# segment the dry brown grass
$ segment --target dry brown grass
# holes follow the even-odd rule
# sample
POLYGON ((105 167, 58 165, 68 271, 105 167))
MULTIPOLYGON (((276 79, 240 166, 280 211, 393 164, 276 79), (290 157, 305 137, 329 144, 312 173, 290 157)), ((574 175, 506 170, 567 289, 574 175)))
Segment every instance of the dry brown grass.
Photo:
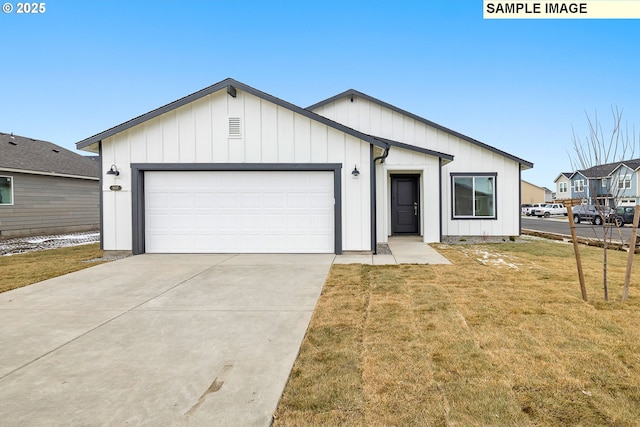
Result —
MULTIPOLYGON (((541 241, 535 243, 436 247, 454 264, 450 266, 390 266, 334 265, 331 270, 276 415, 275 425, 416 426, 550 426, 567 425, 636 426, 640 417, 640 322, 639 274, 635 273, 630 299, 626 303, 602 301, 602 250, 595 248, 581 247, 591 302, 582 303, 571 245, 541 241)), ((626 253, 610 251, 610 296, 619 300, 622 290, 626 253)))
POLYGON ((83 261, 102 257, 103 253, 99 247, 99 243, 85 245, 39 251, 9 256, 0 257, 0 292, 6 291, 86 268, 96 265, 102 262, 94 262, 88 263, 83 261))

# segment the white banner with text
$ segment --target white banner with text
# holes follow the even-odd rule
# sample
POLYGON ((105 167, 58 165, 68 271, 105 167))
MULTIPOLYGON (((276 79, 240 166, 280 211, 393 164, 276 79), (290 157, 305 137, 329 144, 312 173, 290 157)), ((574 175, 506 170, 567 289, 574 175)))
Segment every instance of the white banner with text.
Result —
POLYGON ((511 1, 498 1, 484 0, 484 6, 483 13, 484 19, 640 19, 640 0, 594 0, 572 1, 538 1, 532 0, 515 2, 511 1))

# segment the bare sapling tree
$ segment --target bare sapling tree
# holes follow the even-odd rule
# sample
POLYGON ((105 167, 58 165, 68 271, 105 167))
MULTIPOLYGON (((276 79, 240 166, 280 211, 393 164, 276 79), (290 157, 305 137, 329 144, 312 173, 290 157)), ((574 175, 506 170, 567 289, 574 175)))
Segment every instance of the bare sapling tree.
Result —
MULTIPOLYGON (((612 220, 615 207, 619 204, 621 197, 626 196, 630 187, 631 175, 634 171, 627 168, 623 162, 634 158, 638 142, 634 128, 630 131, 627 125, 622 120, 622 111, 615 107, 611 107, 611 113, 612 119, 611 128, 605 131, 600 122, 596 113, 591 117, 587 114, 588 131, 586 136, 580 137, 573 130, 573 148, 576 156, 571 158, 572 168, 579 173, 581 179, 574 180, 574 194, 588 204, 593 205, 596 212, 591 217, 591 223, 596 235, 602 244, 603 252, 603 285, 604 299, 609 300, 607 251, 611 244, 617 223, 612 220)), ((630 250, 634 251, 636 242, 630 242, 630 250)))

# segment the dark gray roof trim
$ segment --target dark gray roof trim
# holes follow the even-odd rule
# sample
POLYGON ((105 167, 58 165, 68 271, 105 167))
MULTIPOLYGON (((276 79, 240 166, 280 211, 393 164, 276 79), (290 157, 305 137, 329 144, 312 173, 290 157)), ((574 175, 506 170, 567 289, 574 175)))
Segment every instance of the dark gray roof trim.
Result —
POLYGON ((220 82, 137 117, 93 136, 85 139, 76 143, 77 148, 81 149, 126 130, 151 119, 168 112, 213 93, 223 89, 235 93, 230 87, 241 90, 285 108, 336 129, 373 144, 382 148, 386 148, 385 144, 373 137, 326 118, 311 111, 307 110, 246 85, 230 78, 220 82))
POLYGON ((386 143, 392 146, 409 150, 436 157, 450 161, 453 161, 454 157, 453 155, 448 154, 435 151, 396 141, 390 140, 383 138, 377 137, 375 138, 386 143))
POLYGON ((99 178, 100 163, 66 149, 51 142, 0 132, 0 169, 16 171, 24 171, 24 173, 35 173, 49 175, 69 176, 83 178, 99 178))
POLYGON ((340 99, 352 96, 360 97, 396 112, 412 118, 429 126, 476 145, 517 162, 526 167, 533 168, 533 163, 527 161, 517 157, 467 136, 430 121, 426 119, 382 101, 365 94, 352 89, 349 90, 308 107, 307 110, 313 110, 340 99))

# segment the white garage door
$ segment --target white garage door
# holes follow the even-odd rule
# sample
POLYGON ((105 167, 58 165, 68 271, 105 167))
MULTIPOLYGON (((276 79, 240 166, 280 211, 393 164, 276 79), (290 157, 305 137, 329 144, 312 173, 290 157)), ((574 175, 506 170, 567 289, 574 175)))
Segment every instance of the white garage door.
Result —
POLYGON ((334 214, 333 173, 321 171, 297 171, 293 172, 265 171, 171 171, 145 172, 145 247, 147 253, 334 253, 334 214))

